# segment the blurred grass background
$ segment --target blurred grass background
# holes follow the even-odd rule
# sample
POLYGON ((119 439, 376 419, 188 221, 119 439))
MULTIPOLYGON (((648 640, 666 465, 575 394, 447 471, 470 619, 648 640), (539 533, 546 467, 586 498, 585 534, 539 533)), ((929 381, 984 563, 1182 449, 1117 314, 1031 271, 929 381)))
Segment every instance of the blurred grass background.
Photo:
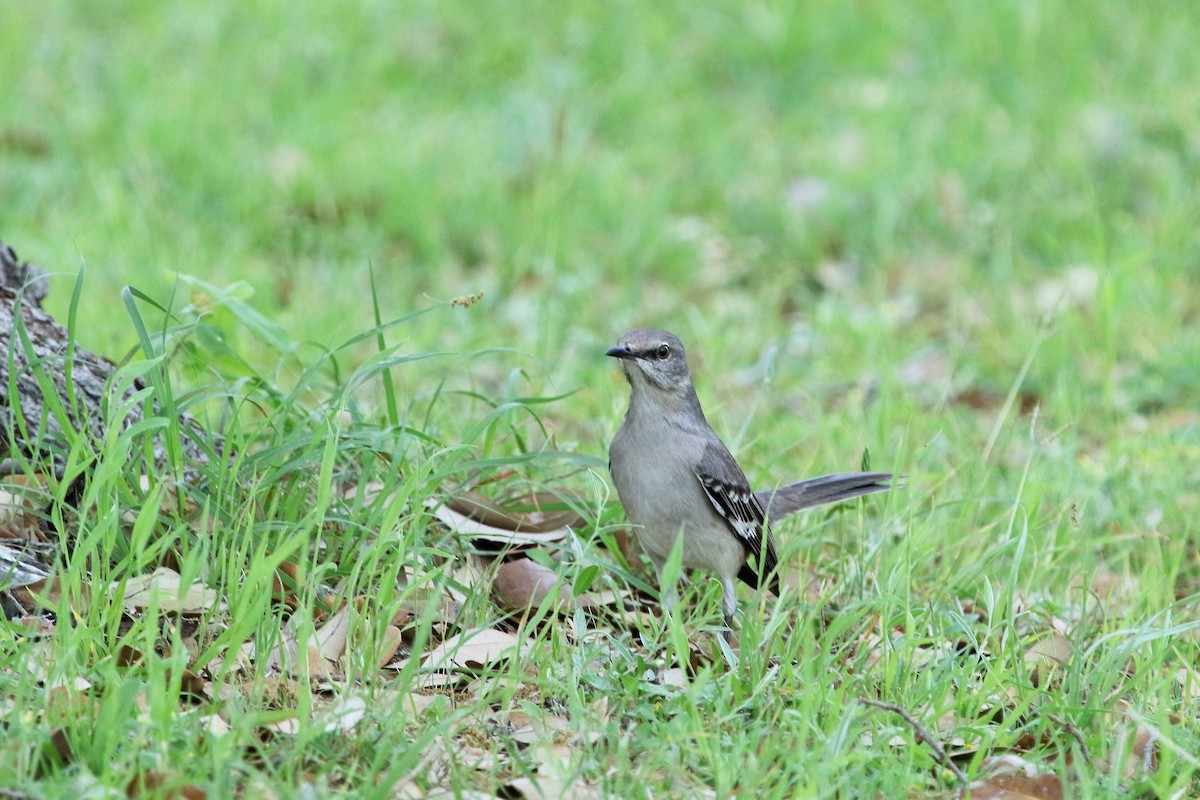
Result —
MULTIPOLYGON (((88 268, 79 340, 117 357, 134 343, 116 293, 126 283, 167 299, 175 272, 254 287, 252 303, 297 340, 330 344, 370 327, 370 269, 388 317, 477 290, 486 296, 470 309, 444 309, 403 329, 414 351, 510 346, 516 351, 470 367, 457 380, 496 394, 581 391, 546 414, 570 446, 601 454, 625 398, 602 348, 635 323, 673 328, 690 343, 701 391, 720 430, 759 459, 758 481, 855 465, 864 447, 898 467, 975 478, 999 405, 1036 349, 1021 389, 1059 445, 1054 482, 1090 488, 1099 523, 1143 529, 1138 507, 1190 530, 1197 473, 1198 334, 1200 94, 1196 25, 1185 3, 1074 5, 1052 0, 981 5, 917 3, 614 3, 590 7, 473 3, 127 3, 98 12, 90 3, 24 4, 6 9, 0 40, 0 234, 24 256, 59 273, 50 309, 63 315, 76 267, 88 268)), ((427 389, 442 367, 415 367, 400 378, 404 392, 427 389)), ((278 355, 256 341, 241 342, 267 365, 278 355)))
MULTIPOLYGON (((562 391, 587 386, 614 393, 597 350, 631 324, 676 328, 705 362, 701 386, 740 402, 732 374, 776 348, 785 392, 872 374, 891 382, 898 366, 933 343, 958 381, 1004 392, 1039 335, 1038 322, 1057 306, 1056 334, 1031 365, 1030 386, 1071 423, 1107 427, 1127 412, 1194 407, 1200 398, 1197 364, 1200 108, 1194 28, 1185 4, 1078 6, 1050 1, 971 5, 856 3, 609 4, 593 7, 458 3, 128 3, 98 13, 89 3, 23 4, 6 10, 0 37, 0 234, 26 257, 63 273, 50 302, 61 314, 74 268, 87 265, 89 299, 80 310, 84 342, 117 356, 133 342, 114 300, 126 282, 166 298, 175 271, 223 284, 244 278, 257 290, 252 302, 298 339, 332 343, 368 327, 369 267, 375 267, 385 312, 396 316, 439 299, 485 290, 482 304, 407 329, 416 347, 454 350, 504 342, 533 356, 510 362, 562 391), (1055 304, 1061 279, 1082 266, 1082 293, 1055 304)), ((558 412, 589 424, 612 406, 587 394, 558 412)))

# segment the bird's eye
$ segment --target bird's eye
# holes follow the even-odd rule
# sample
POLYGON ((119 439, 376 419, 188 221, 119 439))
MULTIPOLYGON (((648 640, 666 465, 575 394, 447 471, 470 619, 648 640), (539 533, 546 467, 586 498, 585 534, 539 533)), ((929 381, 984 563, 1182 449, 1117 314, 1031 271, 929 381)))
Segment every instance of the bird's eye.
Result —
POLYGON ((670 346, 664 343, 660 345, 658 349, 656 354, 658 359, 663 360, 667 359, 671 352, 670 346))

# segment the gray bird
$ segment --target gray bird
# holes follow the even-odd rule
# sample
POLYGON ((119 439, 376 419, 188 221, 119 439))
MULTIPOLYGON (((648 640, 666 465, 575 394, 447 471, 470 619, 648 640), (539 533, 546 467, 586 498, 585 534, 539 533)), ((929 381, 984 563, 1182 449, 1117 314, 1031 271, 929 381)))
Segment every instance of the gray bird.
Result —
MULTIPOLYGON (((635 329, 623 334, 606 355, 618 358, 631 388, 630 406, 611 444, 608 465, 617 492, 641 546, 656 567, 661 585, 663 569, 678 538, 682 536, 682 566, 715 571, 723 588, 722 608, 727 629, 731 629, 736 605, 734 577, 757 589, 764 583, 778 597, 777 556, 767 522, 802 509, 890 489, 891 472, 841 473, 801 481, 772 491, 754 492, 738 463, 707 422, 693 385, 682 343, 673 333, 654 329, 635 329)), ((662 586, 662 603, 669 608, 677 599, 676 586, 662 586)))

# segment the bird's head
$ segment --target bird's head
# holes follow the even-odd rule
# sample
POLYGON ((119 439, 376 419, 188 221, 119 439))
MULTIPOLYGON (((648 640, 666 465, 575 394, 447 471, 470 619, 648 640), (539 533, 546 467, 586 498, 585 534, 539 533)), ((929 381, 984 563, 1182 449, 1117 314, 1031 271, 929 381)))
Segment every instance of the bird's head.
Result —
POLYGON ((633 329, 620 336, 618 345, 606 351, 606 355, 620 359, 623 371, 634 389, 653 388, 668 392, 683 392, 692 385, 683 345, 678 337, 667 331, 655 329, 633 329))

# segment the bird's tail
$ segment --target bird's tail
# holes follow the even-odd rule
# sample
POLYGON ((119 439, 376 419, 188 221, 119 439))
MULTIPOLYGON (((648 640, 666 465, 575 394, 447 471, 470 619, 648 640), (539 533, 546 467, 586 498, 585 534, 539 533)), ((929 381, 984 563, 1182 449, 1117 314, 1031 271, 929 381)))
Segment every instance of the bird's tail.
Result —
MULTIPOLYGON (((832 474, 804 480, 772 490, 756 492, 755 496, 762 505, 771 522, 801 510, 896 488, 903 484, 893 484, 893 474, 885 472, 857 472, 832 474)), ((769 545, 763 565, 762 575, 748 563, 742 566, 738 576, 744 582, 757 589, 763 585, 776 596, 780 596, 780 580, 776 567, 774 549, 769 545)))
POLYGON ((893 483, 893 474, 885 472, 854 472, 832 474, 804 480, 772 490, 756 492, 756 496, 767 512, 767 518, 773 522, 797 511, 900 487, 893 483))

